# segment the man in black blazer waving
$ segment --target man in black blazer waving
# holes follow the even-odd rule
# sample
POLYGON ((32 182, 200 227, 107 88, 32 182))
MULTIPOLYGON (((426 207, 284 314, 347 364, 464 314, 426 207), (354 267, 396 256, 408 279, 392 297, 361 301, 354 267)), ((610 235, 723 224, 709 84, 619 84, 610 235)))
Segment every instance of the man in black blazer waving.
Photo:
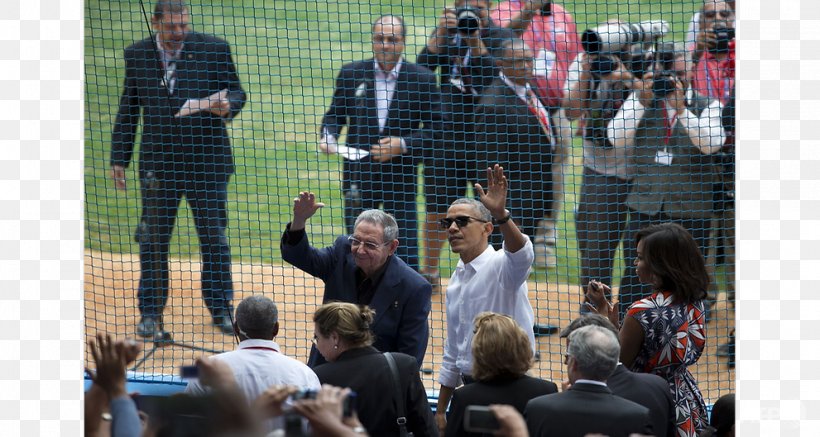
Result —
POLYGON ((126 75, 112 136, 111 175, 118 190, 126 189, 125 169, 132 159, 138 125, 142 122, 139 169, 142 215, 135 237, 139 243, 141 273, 138 294, 141 317, 136 333, 147 338, 162 333, 162 314, 167 301, 169 276, 168 255, 169 244, 180 202, 184 195, 192 210, 202 253, 202 295, 217 327, 227 334, 233 333, 230 317, 232 295, 231 256, 226 233, 227 221, 227 186, 234 167, 226 125, 244 106, 246 95, 239 82, 228 44, 219 38, 189 31, 190 15, 187 7, 182 0, 158 0, 151 21, 154 35, 125 48, 126 75))
POLYGON ((418 269, 417 249, 416 184, 416 165, 435 145, 443 131, 439 92, 435 76, 430 70, 404 60, 402 56, 405 44, 406 31, 402 18, 386 14, 375 21, 372 34, 373 58, 344 65, 339 73, 332 102, 322 121, 319 149, 328 154, 340 153, 344 158, 342 187, 345 197, 345 220, 348 234, 353 232, 353 223, 361 211, 376 208, 382 204, 385 210, 394 215, 401 231, 405 232, 404 241, 399 247, 398 255, 413 268, 418 269), (346 148, 338 145, 337 140, 346 126, 347 132, 346 148))

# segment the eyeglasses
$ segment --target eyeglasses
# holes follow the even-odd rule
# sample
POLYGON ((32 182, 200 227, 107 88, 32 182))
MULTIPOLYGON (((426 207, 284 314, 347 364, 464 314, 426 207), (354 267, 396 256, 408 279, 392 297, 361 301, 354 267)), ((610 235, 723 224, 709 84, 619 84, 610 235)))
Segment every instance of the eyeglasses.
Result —
POLYGON ((440 228, 445 230, 449 229, 454 222, 457 226, 460 229, 468 225, 471 221, 475 221, 483 223, 489 223, 489 221, 480 219, 474 217, 468 216, 458 216, 454 218, 444 218, 439 221, 440 228))
POLYGON ((352 236, 349 236, 348 239, 352 247, 357 247, 363 245, 367 250, 374 251, 382 247, 386 246, 390 244, 390 242, 387 242, 379 244, 371 242, 362 241, 352 236))

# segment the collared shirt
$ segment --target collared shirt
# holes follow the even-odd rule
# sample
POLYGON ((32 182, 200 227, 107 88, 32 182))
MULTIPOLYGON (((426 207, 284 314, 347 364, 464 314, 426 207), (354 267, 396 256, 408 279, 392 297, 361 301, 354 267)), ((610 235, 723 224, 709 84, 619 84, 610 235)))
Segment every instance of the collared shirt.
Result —
POLYGON ((384 72, 378 62, 374 60, 374 81, 375 95, 378 112, 378 117, 380 132, 383 130, 387 120, 390 106, 395 90, 398 78, 403 62, 403 58, 400 58, 398 62, 390 72, 384 72))
POLYGON ((172 51, 164 48, 158 34, 156 37, 156 44, 159 51, 164 73, 162 81, 163 86, 168 90, 169 94, 173 94, 176 82, 176 61, 180 59, 181 52, 184 46, 184 41, 177 50, 172 51))
POLYGON ((390 261, 390 257, 388 257, 383 265, 370 276, 366 276, 363 270, 357 267, 355 273, 357 292, 357 303, 360 305, 369 305, 374 297, 376 291, 390 261))
POLYGON ((514 253, 507 251, 505 245, 497 252, 491 245, 479 256, 467 264, 459 261, 447 287, 446 299, 447 335, 438 382, 446 387, 457 387, 461 374, 472 374, 473 357, 471 351, 474 318, 482 311, 491 311, 508 315, 514 318, 527 334, 534 352, 535 344, 533 329, 534 316, 532 307, 528 299, 527 280, 534 257, 533 245, 528 238, 525 246, 514 253))
MULTIPOLYGON (((269 387, 275 385, 292 385, 304 390, 320 390, 321 386, 317 376, 308 366, 297 360, 282 354, 279 346, 275 341, 256 339, 247 339, 239 343, 237 350, 214 355, 213 358, 218 359, 226 363, 231 367, 239 387, 250 404, 269 387)), ((210 390, 202 386, 198 380, 191 380, 185 390, 186 393, 197 395, 206 393, 210 390)), ((281 416, 264 422, 268 431, 283 428, 284 420, 281 416)))
MULTIPOLYGON (((240 388, 250 403, 254 400, 269 387, 273 385, 293 385, 303 389, 319 390, 320 386, 318 378, 312 370, 304 364, 281 353, 279 345, 275 341, 256 339, 248 339, 239 343, 236 350, 215 355, 214 358, 226 363, 231 367, 240 388)), ((197 381, 189 381, 185 391, 192 394, 202 394, 208 391, 197 381)))
POLYGON ((582 383, 591 384, 600 386, 607 387, 606 383, 601 381, 592 380, 584 379, 577 379, 573 385, 575 384, 582 383))
MULTIPOLYGON (((726 137, 725 131, 722 126, 722 111, 723 107, 719 100, 715 99, 699 116, 692 113, 688 108, 681 115, 677 115, 675 109, 670 105, 666 103, 666 113, 669 125, 673 126, 677 122, 686 130, 692 143, 704 154, 711 154, 717 152, 724 144, 726 137)), ((633 147, 638 125, 647 110, 640 101, 635 91, 626 100, 621 108, 608 125, 607 132, 610 141, 616 148, 633 147)), ((687 104, 691 102, 694 97, 694 92, 690 87, 686 93, 687 104)))
POLYGON ((550 144, 555 144, 553 140, 549 119, 549 112, 543 104, 529 84, 521 85, 515 83, 510 80, 501 71, 500 75, 501 79, 505 82, 528 107, 534 107, 533 109, 539 113, 534 115, 539 119, 539 123, 541 124, 545 134, 549 137, 550 144))

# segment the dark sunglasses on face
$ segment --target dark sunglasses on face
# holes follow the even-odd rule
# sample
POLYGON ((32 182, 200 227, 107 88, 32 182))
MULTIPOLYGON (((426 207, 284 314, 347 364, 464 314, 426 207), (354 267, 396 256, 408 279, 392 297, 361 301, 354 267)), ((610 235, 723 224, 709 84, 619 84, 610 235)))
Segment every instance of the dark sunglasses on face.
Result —
POLYGON ((439 221, 440 227, 445 230, 449 229, 454 222, 459 229, 464 227, 468 225, 471 220, 483 223, 488 223, 488 221, 476 218, 469 216, 458 216, 454 218, 444 218, 439 221))

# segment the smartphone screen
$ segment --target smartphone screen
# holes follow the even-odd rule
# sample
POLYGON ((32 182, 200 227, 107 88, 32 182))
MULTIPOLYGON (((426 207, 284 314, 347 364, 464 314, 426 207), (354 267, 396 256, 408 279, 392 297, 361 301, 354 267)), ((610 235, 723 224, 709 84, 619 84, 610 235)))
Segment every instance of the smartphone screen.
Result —
POLYGON ((492 433, 500 428, 500 426, 493 412, 486 406, 471 405, 467 407, 465 415, 464 424, 465 430, 469 432, 480 433, 492 433))

